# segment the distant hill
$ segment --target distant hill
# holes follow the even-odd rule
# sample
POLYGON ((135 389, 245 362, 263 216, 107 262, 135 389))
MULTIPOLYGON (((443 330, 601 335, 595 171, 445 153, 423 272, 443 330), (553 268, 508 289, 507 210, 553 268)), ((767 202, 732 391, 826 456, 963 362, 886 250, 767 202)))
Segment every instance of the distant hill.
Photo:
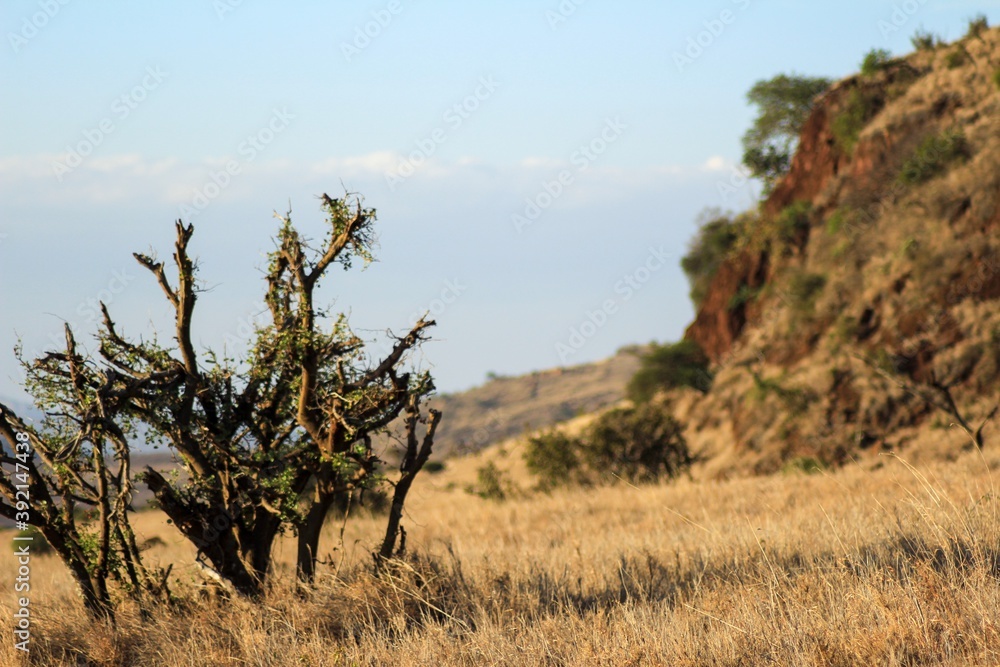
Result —
POLYGON ((515 377, 498 377, 467 391, 436 396, 430 401, 430 405, 442 411, 444 415, 435 440, 434 459, 477 451, 489 445, 522 433, 526 429, 537 429, 547 427, 584 413, 593 412, 609 406, 624 398, 626 384, 638 367, 638 348, 624 349, 611 358, 599 362, 537 372, 515 377))

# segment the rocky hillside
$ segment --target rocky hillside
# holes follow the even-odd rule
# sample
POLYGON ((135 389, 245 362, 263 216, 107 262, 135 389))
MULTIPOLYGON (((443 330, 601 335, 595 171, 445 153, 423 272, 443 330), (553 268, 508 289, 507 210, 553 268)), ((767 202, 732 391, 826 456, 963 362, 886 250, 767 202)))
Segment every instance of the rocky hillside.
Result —
MULTIPOLYGON (((706 458, 709 473, 722 477, 736 471, 771 472, 793 456, 808 456, 832 464, 891 450, 909 458, 950 455, 973 440, 959 427, 956 412, 974 432, 1000 399, 1000 29, 990 29, 952 44, 924 50, 838 82, 816 100, 788 172, 758 210, 742 215, 742 235, 712 282, 686 337, 700 344, 713 361, 714 383, 709 393, 676 392, 667 399, 688 428, 689 443, 706 458)), ((1000 428, 993 422, 982 430, 985 446, 1000 445, 1000 428)))

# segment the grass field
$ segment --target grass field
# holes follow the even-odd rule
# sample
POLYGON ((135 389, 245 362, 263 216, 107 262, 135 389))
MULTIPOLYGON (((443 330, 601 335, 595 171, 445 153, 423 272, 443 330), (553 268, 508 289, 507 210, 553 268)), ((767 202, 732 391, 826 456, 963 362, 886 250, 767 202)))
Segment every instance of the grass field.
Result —
MULTIPOLYGON (((288 564, 294 553, 291 542, 282 543, 276 587, 262 606, 199 596, 192 551, 158 512, 143 512, 135 522, 144 539, 161 538, 147 553, 153 561, 176 562, 173 590, 186 600, 143 621, 135 610, 123 613, 117 630, 89 624, 59 561, 36 555, 32 572, 33 643, 30 664, 55 665, 870 665, 1000 664, 1000 513, 994 479, 1000 455, 964 453, 956 462, 911 465, 893 455, 831 473, 785 475, 715 482, 686 480, 660 486, 563 490, 548 496, 525 491, 500 504, 464 492, 482 458, 457 459, 413 488, 406 524, 410 559, 387 576, 373 577, 369 553, 384 528, 380 519, 361 515, 348 523, 341 544, 338 526, 330 530, 317 590, 296 594, 288 564)), ((10 639, 12 590, 3 592, 4 636, 0 664, 19 664, 10 639)), ((511 465, 512 481, 523 489, 529 484, 518 465, 511 465)), ((10 549, 4 548, 0 570, 15 571, 10 549)), ((519 461, 516 451, 496 460, 519 461)))

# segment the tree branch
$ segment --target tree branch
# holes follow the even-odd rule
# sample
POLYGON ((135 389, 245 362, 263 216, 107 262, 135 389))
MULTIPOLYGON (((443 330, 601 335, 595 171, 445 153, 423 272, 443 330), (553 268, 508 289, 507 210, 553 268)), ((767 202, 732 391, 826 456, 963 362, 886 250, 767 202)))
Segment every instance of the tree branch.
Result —
POLYGON ((153 273, 166 296, 171 303, 176 307, 179 301, 177 294, 170 286, 164 270, 164 266, 162 262, 158 262, 153 258, 147 255, 139 253, 133 253, 133 257, 143 266, 148 270, 153 273))

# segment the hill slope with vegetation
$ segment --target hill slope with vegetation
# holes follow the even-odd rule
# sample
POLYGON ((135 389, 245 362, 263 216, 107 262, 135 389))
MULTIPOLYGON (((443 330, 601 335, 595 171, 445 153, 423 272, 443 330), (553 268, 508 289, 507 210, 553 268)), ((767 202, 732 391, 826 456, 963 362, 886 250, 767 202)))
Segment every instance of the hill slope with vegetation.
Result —
POLYGON ((711 361, 711 388, 671 390, 661 397, 683 423, 692 450, 706 460, 710 475, 774 472, 791 459, 806 457, 822 465, 836 465, 868 452, 905 451, 914 456, 954 456, 960 448, 999 440, 994 424, 1000 376, 1000 30, 973 23, 967 36, 950 46, 927 36, 914 37, 915 53, 897 60, 878 50, 867 55, 858 74, 832 84, 815 99, 801 127, 794 155, 756 211, 714 216, 693 243, 686 262, 699 310, 684 339, 698 345, 711 361))

